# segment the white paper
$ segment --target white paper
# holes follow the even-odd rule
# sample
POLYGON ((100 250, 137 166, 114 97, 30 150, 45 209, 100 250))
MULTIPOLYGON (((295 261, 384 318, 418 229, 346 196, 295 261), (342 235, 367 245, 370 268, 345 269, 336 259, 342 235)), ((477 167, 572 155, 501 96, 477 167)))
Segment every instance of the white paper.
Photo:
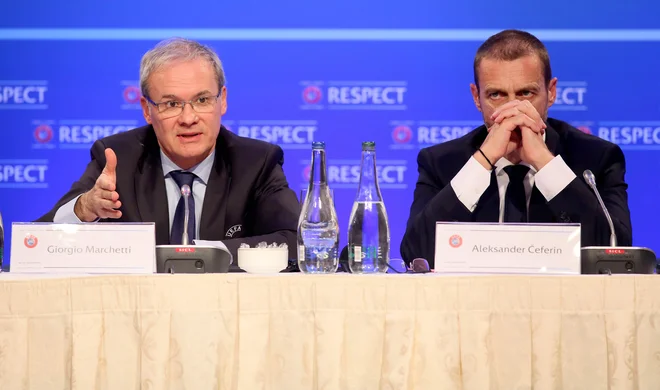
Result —
POLYGON ((580 239, 581 229, 579 224, 536 224, 460 223, 438 222, 436 226, 435 271, 446 273, 497 273, 520 274, 580 274, 581 269, 580 256, 580 239))
POLYGON ((88 274, 152 274, 156 271, 155 254, 155 223, 109 223, 75 224, 25 223, 13 223, 10 271, 14 273, 58 273, 73 274, 77 273, 88 274))

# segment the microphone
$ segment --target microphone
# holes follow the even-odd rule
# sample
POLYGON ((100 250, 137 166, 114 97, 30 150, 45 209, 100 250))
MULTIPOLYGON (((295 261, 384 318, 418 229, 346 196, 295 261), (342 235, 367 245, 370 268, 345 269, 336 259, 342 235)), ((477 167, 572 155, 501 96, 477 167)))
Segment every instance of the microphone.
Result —
POLYGON ((617 246, 617 240, 615 231, 613 223, 610 214, 603 201, 596 186, 595 177, 591 171, 588 169, 583 172, 583 176, 588 185, 589 185, 595 194, 608 222, 610 230, 610 246, 615 247, 617 246))
POLYGON ((629 247, 617 246, 617 239, 613 222, 610 214, 602 199, 596 186, 596 182, 594 174, 588 169, 583 172, 583 177, 586 183, 592 190, 596 196, 600 206, 608 222, 610 231, 610 246, 590 246, 581 248, 581 274, 628 274, 632 273, 639 274, 654 274, 657 264, 656 255, 651 249, 643 247, 629 247))
POLYGON ((189 245, 188 225, 189 223, 189 199, 191 192, 190 187, 185 183, 181 188, 181 194, 184 199, 184 221, 182 237, 182 242, 181 240, 183 246, 189 245))
POLYGON ((173 274, 178 273, 224 273, 229 272, 229 268, 232 262, 231 254, 215 246, 205 245, 190 245, 188 233, 188 227, 190 216, 189 199, 191 195, 191 190, 190 186, 184 184, 180 189, 184 202, 184 222, 181 245, 156 245, 156 272, 173 274))

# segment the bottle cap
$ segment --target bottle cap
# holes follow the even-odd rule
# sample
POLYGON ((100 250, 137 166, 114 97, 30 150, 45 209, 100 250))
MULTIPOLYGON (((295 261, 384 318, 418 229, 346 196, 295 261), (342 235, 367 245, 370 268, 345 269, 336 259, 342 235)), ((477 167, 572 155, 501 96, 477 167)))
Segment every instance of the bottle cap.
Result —
POLYGON ((314 150, 325 149, 325 142, 313 142, 312 145, 312 149, 314 150))

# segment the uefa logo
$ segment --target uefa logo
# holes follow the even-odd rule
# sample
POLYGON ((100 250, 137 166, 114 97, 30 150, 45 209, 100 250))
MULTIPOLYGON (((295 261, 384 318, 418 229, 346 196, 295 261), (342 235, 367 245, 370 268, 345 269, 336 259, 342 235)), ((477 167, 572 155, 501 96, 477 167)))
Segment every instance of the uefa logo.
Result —
POLYGON ((138 87, 133 85, 129 85, 124 89, 123 93, 123 97, 126 103, 131 104, 135 104, 139 103, 141 95, 141 91, 138 87))
POLYGON ((226 233, 226 237, 233 237, 233 235, 237 233, 242 231, 242 226, 243 225, 239 224, 231 227, 226 233))
POLYGON ((50 126, 45 124, 41 124, 35 128, 33 135, 35 140, 39 143, 43 144, 47 143, 51 141, 53 137, 53 131, 50 126))
POLYGON ((31 249, 32 248, 36 247, 38 243, 38 240, 36 236, 29 234, 24 238, 24 244, 26 247, 31 249))
POLYGON ((304 102, 308 104, 317 104, 315 103, 321 102, 320 101, 322 97, 322 93, 320 88, 312 85, 313 86, 308 86, 303 89, 302 95, 304 102))
POLYGON ((449 245, 453 248, 457 248, 461 246, 463 242, 462 239, 463 238, 459 235, 452 235, 449 239, 449 245))
POLYGON ((405 144, 411 141, 413 135, 412 131, 409 126, 404 125, 396 126, 392 132, 392 139, 398 144, 405 144))

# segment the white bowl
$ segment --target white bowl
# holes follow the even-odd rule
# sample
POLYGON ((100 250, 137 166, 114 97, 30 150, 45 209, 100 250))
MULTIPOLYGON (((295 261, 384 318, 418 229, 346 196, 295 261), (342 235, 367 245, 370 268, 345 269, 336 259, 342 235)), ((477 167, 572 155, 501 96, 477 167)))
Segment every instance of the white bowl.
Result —
POLYGON ((245 271, 254 274, 276 274, 288 267, 288 248, 238 248, 238 266, 245 271))

